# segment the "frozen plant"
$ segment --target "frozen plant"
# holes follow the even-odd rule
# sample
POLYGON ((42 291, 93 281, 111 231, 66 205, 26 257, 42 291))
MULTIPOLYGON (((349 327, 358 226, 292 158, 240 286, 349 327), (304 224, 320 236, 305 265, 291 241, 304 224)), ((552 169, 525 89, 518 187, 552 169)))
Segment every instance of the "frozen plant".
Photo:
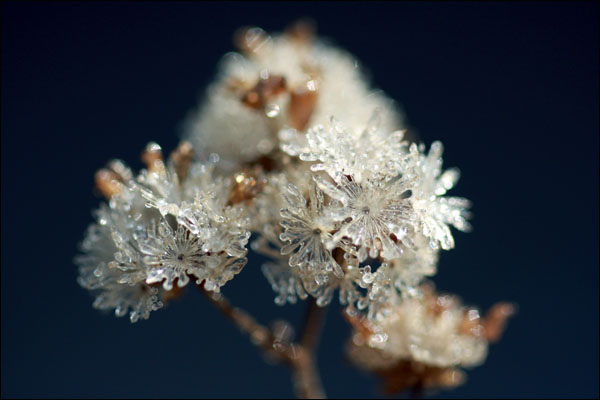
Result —
POLYGON ((455 246, 452 230, 470 231, 470 201, 446 194, 458 182, 459 170, 442 168, 442 144, 435 141, 427 152, 426 146, 411 139, 391 98, 370 87, 353 56, 316 38, 312 25, 302 22, 283 33, 271 36, 259 28, 243 28, 234 36, 240 52, 225 55, 217 77, 198 108, 188 116, 184 141, 165 159, 158 143, 148 143, 141 156, 146 167, 136 174, 121 161, 113 160, 96 174, 96 188, 108 200, 95 212, 96 222, 89 227, 75 261, 79 266, 79 284, 95 295, 94 306, 137 321, 164 307, 184 286, 196 285, 218 309, 230 317, 270 359, 290 365, 298 397, 324 398, 315 359, 325 308, 336 300, 353 331, 346 354, 358 368, 382 375, 387 392, 453 387, 465 380, 461 368, 479 365, 486 359, 489 341, 496 341, 513 306, 503 303, 493 307, 490 316, 481 318, 477 309, 463 307, 455 296, 437 296, 427 279, 436 273, 439 253, 455 246), (308 300, 308 314, 297 341, 293 341, 289 324, 281 322, 270 330, 245 311, 230 304, 222 292, 228 282, 238 276, 246 264, 248 248, 269 258, 261 269, 274 291, 277 305, 308 300))

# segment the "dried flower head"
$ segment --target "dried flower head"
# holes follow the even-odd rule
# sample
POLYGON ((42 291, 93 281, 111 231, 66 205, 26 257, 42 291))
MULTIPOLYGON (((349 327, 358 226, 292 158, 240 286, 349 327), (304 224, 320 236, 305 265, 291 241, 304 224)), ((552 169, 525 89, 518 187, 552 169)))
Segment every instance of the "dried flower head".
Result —
POLYGON ((308 127, 327 122, 333 116, 344 121, 357 131, 362 131, 370 115, 377 109, 381 113, 382 127, 387 130, 399 129, 401 120, 390 99, 380 93, 370 89, 353 56, 317 39, 305 25, 271 37, 260 28, 253 27, 241 29, 236 35, 235 42, 241 53, 228 53, 221 62, 217 80, 209 87, 206 99, 196 111, 189 115, 186 136, 197 148, 202 158, 206 158, 211 153, 218 153, 232 169, 244 162, 250 162, 278 148, 278 131, 286 127, 303 133, 308 127))
POLYGON ((416 386, 428 388, 439 387, 452 387, 464 382, 464 375, 459 368, 479 366, 487 357, 488 343, 498 340, 505 322, 514 312, 514 306, 507 303, 499 303, 493 307, 485 318, 481 317, 479 311, 475 308, 463 306, 456 296, 435 294, 432 285, 425 285, 421 289, 421 295, 406 299, 393 307, 393 311, 376 323, 363 318, 348 318, 355 330, 352 339, 347 346, 347 354, 351 361, 361 368, 375 372, 384 379, 384 386, 387 391, 397 391, 416 386))

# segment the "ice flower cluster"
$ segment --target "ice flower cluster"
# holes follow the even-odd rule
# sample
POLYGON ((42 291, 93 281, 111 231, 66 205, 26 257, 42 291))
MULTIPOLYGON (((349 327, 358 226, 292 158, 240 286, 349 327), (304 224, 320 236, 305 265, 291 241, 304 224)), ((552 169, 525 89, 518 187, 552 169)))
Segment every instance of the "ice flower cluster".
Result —
POLYGON ((233 184, 231 179, 216 176, 213 172, 217 156, 206 162, 192 162, 192 147, 184 141, 171 156, 168 163, 163 162, 161 147, 155 143, 148 144, 142 157, 148 166, 136 176, 122 161, 114 160, 96 174, 96 186, 109 201, 96 211, 97 222, 91 225, 81 246, 82 254, 77 257, 80 285, 92 291, 96 296, 94 307, 101 309, 114 309, 117 316, 129 315, 132 322, 149 317, 150 312, 163 307, 162 298, 176 287, 184 287, 192 278, 198 284, 203 284, 205 289, 218 292, 223 285, 241 271, 246 262, 246 246, 250 233, 247 229, 248 221, 236 207, 228 204, 230 189, 233 184))
POLYGON ((466 310, 451 297, 436 297, 422 288, 422 281, 436 273, 439 252, 454 248, 453 230, 470 231, 470 202, 465 198, 448 195, 459 179, 458 168, 443 169, 443 145, 436 141, 429 147, 408 139, 402 117, 384 92, 371 88, 353 56, 313 36, 312 26, 302 23, 272 37, 259 28, 244 28, 235 35, 239 52, 228 53, 220 64, 218 75, 198 107, 188 115, 184 140, 165 162, 160 146, 151 142, 141 156, 147 167, 135 175, 122 161, 112 161, 96 175, 96 187, 108 200, 96 212, 97 221, 89 227, 78 258, 80 284, 95 294, 95 308, 114 309, 117 316, 129 315, 132 322, 147 318, 179 289, 191 282, 216 293, 246 265, 247 246, 270 259, 261 269, 275 293, 275 302, 280 305, 313 298, 320 307, 330 304, 336 295, 350 321, 360 321, 363 341, 354 343, 353 357, 379 370, 401 363, 418 363, 439 372, 451 367, 478 365, 486 356, 488 339, 478 325, 469 325, 479 318, 476 311, 466 310), (369 364, 368 358, 382 361, 369 364))

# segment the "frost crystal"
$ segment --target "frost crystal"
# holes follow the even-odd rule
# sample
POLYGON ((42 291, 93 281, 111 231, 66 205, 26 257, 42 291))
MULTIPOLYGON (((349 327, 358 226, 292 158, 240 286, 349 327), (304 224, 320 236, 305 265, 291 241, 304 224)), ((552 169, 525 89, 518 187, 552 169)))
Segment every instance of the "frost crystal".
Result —
POLYGON ((131 322, 135 322, 141 319, 147 319, 151 311, 159 310, 163 304, 158 298, 159 290, 151 287, 145 282, 145 270, 141 260, 141 254, 133 238, 137 225, 134 219, 129 214, 119 209, 111 209, 104 204, 96 213, 98 222, 89 226, 85 240, 81 244, 82 254, 77 257, 75 261, 80 265, 78 283, 83 287, 93 292, 96 296, 93 306, 101 310, 114 309, 115 315, 120 317, 129 314, 131 322))
POLYGON ((332 248, 340 244, 343 238, 349 238, 352 244, 359 247, 358 255, 359 261, 364 261, 367 257, 376 258, 379 254, 386 259, 393 259, 399 257, 403 251, 401 245, 411 246, 411 239, 407 235, 414 220, 413 213, 408 199, 412 185, 412 181, 409 176, 387 181, 367 181, 360 183, 350 177, 341 174, 337 176, 338 185, 333 184, 317 174, 314 179, 320 189, 333 199, 338 201, 343 205, 329 211, 329 215, 332 219, 342 222, 341 226, 328 243, 328 247, 332 248))
POLYGON ((470 206, 469 200, 459 197, 450 197, 444 196, 456 183, 460 176, 458 169, 454 168, 441 172, 443 147, 441 142, 434 142, 428 154, 423 154, 424 146, 420 146, 418 150, 416 145, 412 144, 411 153, 418 153, 414 160, 414 167, 418 170, 420 178, 413 191, 414 195, 411 200, 413 208, 419 216, 419 223, 421 232, 430 239, 430 245, 434 248, 440 247, 445 250, 454 248, 454 240, 449 228, 449 224, 464 232, 471 231, 471 226, 466 219, 470 217, 468 210, 470 206))
POLYGON ((110 200, 97 211, 97 223, 90 226, 81 247, 82 253, 75 260, 79 267, 79 284, 97 294, 94 306, 101 309, 114 308, 118 317, 129 313, 132 322, 149 317, 149 312, 163 307, 159 297, 173 290, 175 280, 179 288, 185 286, 193 275, 197 284, 203 283, 206 290, 219 291, 222 286, 240 272, 246 262, 246 247, 249 233, 245 228, 248 222, 241 210, 227 204, 230 182, 212 175, 214 163, 191 163, 191 148, 185 142, 173 153, 166 165, 162 160, 161 148, 151 142, 142 156, 148 167, 136 177, 121 161, 113 161, 97 175, 97 186, 110 200))
POLYGON ((389 133, 380 129, 380 123, 379 112, 376 111, 371 117, 363 131, 354 132, 335 118, 331 118, 327 125, 317 125, 313 127, 305 134, 291 128, 280 131, 281 149, 291 156, 298 156, 301 160, 311 162, 318 162, 310 167, 314 171, 325 171, 334 179, 341 175, 352 176, 357 182, 361 182, 367 178, 375 179, 396 177, 402 170, 407 161, 408 153, 408 142, 404 141, 404 131, 389 133))
POLYGON ((165 290, 171 290, 176 279, 178 280, 178 286, 183 287, 189 282, 188 273, 200 277, 204 275, 203 271, 206 267, 204 258, 208 258, 202 248, 202 242, 200 237, 193 235, 180 224, 175 230, 170 227, 168 222, 163 219, 157 224, 152 224, 144 234, 135 236, 141 251, 144 255, 143 260, 149 268, 147 279, 147 283, 155 283, 164 281, 163 286, 165 290))
POLYGON ((289 266, 299 268, 307 279, 313 279, 319 286, 327 281, 329 274, 334 273, 339 277, 344 276, 341 268, 334 260, 330 249, 326 248, 325 244, 332 240, 329 231, 334 228, 333 222, 324 215, 323 194, 313 183, 310 189, 310 202, 308 203, 295 185, 291 184, 287 187, 288 193, 284 195, 288 207, 281 210, 282 221, 281 223, 285 232, 280 235, 281 241, 290 242, 281 248, 281 255, 293 254, 289 259, 289 266))

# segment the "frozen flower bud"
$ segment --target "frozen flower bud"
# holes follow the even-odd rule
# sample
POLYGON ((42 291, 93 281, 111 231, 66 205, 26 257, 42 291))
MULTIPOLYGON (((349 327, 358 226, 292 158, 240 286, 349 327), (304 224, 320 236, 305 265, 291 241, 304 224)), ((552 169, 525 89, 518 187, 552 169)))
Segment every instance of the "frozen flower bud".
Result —
POLYGON ((410 166, 416 171, 419 178, 413 190, 413 195, 410 200, 413 208, 418 216, 418 228, 424 235, 430 239, 430 244, 432 248, 440 247, 445 250, 453 249, 455 242, 449 227, 452 226, 461 231, 467 232, 471 230, 471 225, 467 220, 472 215, 469 211, 471 204, 469 200, 459 197, 445 196, 446 192, 454 187, 459 178, 459 171, 455 168, 441 172, 443 145, 439 142, 434 142, 431 146, 429 153, 425 154, 423 145, 419 146, 413 144, 410 151, 414 156, 410 158, 410 166))
MULTIPOLYGON (((406 299, 392 307, 392 311, 385 317, 375 322, 362 318, 348 318, 354 329, 354 338, 347 346, 348 357, 359 367, 375 372, 383 378, 388 391, 405 389, 411 387, 452 387, 464 381, 463 373, 457 368, 478 366, 486 359, 489 339, 498 339, 495 335, 488 336, 484 333, 486 322, 481 319, 477 309, 464 307, 457 297, 448 295, 437 295, 431 285, 423 285, 421 296, 406 299)), ((491 309, 509 312, 505 302, 491 309)), ((492 315, 498 311, 492 311, 492 315)))
POLYGON ((178 147, 171 153, 170 158, 171 162, 173 163, 174 169, 180 182, 184 182, 186 180, 194 155, 194 151, 192 146, 190 142, 184 141, 178 145, 178 147))
POLYGON ((151 142, 146 147, 141 156, 142 161, 146 164, 147 169, 152 172, 159 174, 164 174, 165 170, 165 167, 162 154, 162 149, 157 143, 151 142))
POLYGON ((102 169, 97 171, 95 175, 95 183, 96 187, 101 194, 109 201, 113 196, 118 194, 122 192, 123 186, 119 179, 118 175, 111 171, 107 169, 102 169))

